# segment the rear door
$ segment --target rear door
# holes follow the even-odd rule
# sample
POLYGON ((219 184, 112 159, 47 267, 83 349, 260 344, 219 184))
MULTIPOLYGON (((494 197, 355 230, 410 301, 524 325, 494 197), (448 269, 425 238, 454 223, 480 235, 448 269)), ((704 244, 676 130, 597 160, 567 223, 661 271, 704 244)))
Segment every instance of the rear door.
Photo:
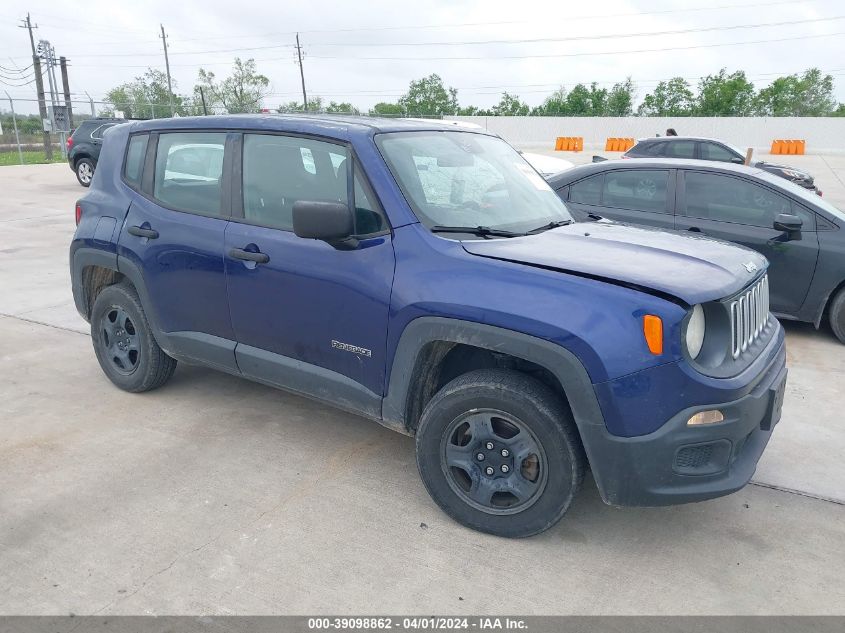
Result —
POLYGON ((794 316, 802 305, 813 277, 818 256, 818 240, 816 230, 815 215, 776 190, 737 176, 683 169, 679 187, 679 201, 676 222, 677 228, 741 244, 761 253, 769 260, 770 303, 773 311, 794 316), (800 239, 788 241, 784 233, 773 228, 775 217, 782 213, 798 215, 804 221, 800 239))
POLYGON ((338 401, 363 397, 358 404, 383 391, 388 310, 394 270, 394 254, 389 227, 366 177, 354 162, 353 153, 347 144, 291 135, 245 133, 242 142, 242 193, 235 192, 237 215, 226 229, 225 244, 228 291, 240 369, 249 377, 338 401), (292 207, 299 200, 322 200, 353 204, 358 243, 356 248, 342 251, 322 241, 300 238, 293 232, 292 207), (350 380, 370 391, 370 397, 349 384, 350 380), (245 259, 253 254, 262 261, 245 259))
MULTIPOLYGON (((204 347, 234 348, 234 336, 228 309, 223 254, 224 231, 229 213, 229 204, 224 202, 224 161, 227 133, 219 131, 178 131, 150 135, 144 169, 143 181, 132 201, 122 228, 119 243, 119 253, 140 270, 161 330, 170 334, 184 355, 206 359, 204 347)), ((232 350, 222 363, 228 368, 234 368, 234 356, 232 350)))
POLYGON ((674 229, 673 207, 674 199, 674 171, 666 169, 620 169, 607 171, 569 185, 567 205, 578 219, 586 219, 590 213, 625 223, 653 226, 665 229, 674 229))

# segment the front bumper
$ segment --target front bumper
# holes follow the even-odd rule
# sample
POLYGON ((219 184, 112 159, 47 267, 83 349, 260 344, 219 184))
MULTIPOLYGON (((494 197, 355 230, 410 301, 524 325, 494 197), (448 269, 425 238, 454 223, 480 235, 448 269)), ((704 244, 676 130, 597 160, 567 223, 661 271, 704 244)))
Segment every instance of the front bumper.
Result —
POLYGON ((613 505, 632 506, 659 506, 697 501, 725 495, 739 490, 748 483, 779 419, 787 373, 785 347, 782 329, 778 331, 765 355, 770 359, 765 368, 758 372, 751 387, 736 399, 692 406, 677 413, 658 429, 648 434, 631 437, 611 435, 606 428, 591 427, 592 437, 584 438, 595 479, 605 502, 613 505), (724 421, 716 424, 688 427, 687 420, 696 412, 718 408, 724 415, 724 421))

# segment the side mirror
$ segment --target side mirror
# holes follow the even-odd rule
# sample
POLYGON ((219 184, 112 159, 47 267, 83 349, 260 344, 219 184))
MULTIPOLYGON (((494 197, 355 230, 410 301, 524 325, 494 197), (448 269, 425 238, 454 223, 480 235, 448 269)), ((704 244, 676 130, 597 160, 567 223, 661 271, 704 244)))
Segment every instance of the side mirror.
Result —
POLYGON ((349 205, 336 202, 302 200, 294 203, 292 210, 293 231, 298 237, 325 241, 338 248, 349 246, 355 248, 351 244, 340 246, 343 242, 351 237, 354 230, 353 216, 349 205))
POLYGON ((730 162, 734 164, 744 165, 745 163, 745 159, 740 157, 733 156, 732 158, 731 156, 730 162))
POLYGON ((801 230, 803 225, 803 221, 799 216, 791 214, 779 214, 774 221, 773 226, 774 230, 782 231, 788 233, 788 239, 800 239, 801 230))

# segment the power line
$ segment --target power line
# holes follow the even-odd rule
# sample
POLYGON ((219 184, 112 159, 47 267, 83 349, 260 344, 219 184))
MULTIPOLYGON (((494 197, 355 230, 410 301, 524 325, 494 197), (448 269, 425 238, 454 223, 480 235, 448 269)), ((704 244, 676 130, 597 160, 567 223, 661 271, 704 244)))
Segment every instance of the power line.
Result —
POLYGON ((714 48, 752 44, 771 43, 802 40, 836 36, 845 34, 845 32, 835 32, 831 33, 770 39, 676 47, 631 50, 546 54, 510 55, 498 56, 494 55, 476 56, 436 56, 416 57, 352 56, 327 56, 313 55, 312 59, 333 59, 387 61, 449 61, 509 59, 559 58, 606 55, 617 55, 714 48))
MULTIPOLYGON (((318 47, 359 47, 430 46, 449 46, 542 43, 554 43, 616 39, 624 39, 636 37, 650 37, 696 33, 726 31, 775 27, 844 20, 845 15, 800 20, 715 26, 673 30, 617 33, 566 37, 471 41, 421 42, 398 42, 384 43, 368 42, 346 43, 316 43, 311 45, 318 47)), ((296 47, 289 44, 274 44, 261 46, 193 51, 170 51, 170 55, 199 55, 266 50, 296 47)), ((75 54, 74 58, 98 57, 146 57, 158 56, 159 53, 135 52, 131 53, 83 53, 75 54)), ((436 59, 451 59, 449 58, 432 58, 436 59)))
MULTIPOLYGON (((475 56, 436 56, 414 57, 378 56, 354 56, 310 55, 311 59, 356 61, 354 60, 387 61, 452 61, 506 59, 560 58, 590 56, 615 55, 701 49, 715 48, 753 44, 773 43, 814 39, 844 35, 845 31, 829 33, 779 38, 687 46, 629 50, 586 52, 551 54, 530 54, 497 56, 493 55, 475 56)), ((231 65, 231 61, 212 62, 206 61, 200 63, 184 64, 173 64, 172 67, 184 67, 195 68, 216 65, 231 65)), ((80 67, 115 68, 146 68, 150 65, 120 65, 116 64, 108 65, 98 64, 94 65, 76 64, 80 67)), ((272 62, 284 60, 284 57, 256 58, 254 62, 272 62)))
MULTIPOLYGON (((622 17, 650 16, 668 14, 698 12, 731 9, 746 9, 750 8, 805 4, 827 0, 783 0, 775 2, 759 2, 748 4, 739 4, 713 5, 673 9, 619 13, 567 16, 567 22, 622 17)), ((360 27, 329 29, 300 30, 299 34, 347 33, 381 31, 408 30, 422 30, 448 28, 469 28, 483 26, 499 26, 536 23, 538 20, 510 20, 506 21, 498 21, 446 23, 419 25, 360 27)), ((261 35, 226 35, 190 38, 180 38, 180 41, 194 41, 220 39, 251 38, 271 37, 289 35, 294 35, 294 31, 268 33, 261 35)))
POLYGON ((312 44, 316 46, 351 47, 361 46, 369 47, 420 46, 448 46, 541 43, 553 43, 609 39, 619 39, 637 37, 672 35, 745 29, 751 29, 843 20, 845 15, 829 17, 766 23, 757 23, 737 25, 729 25, 660 31, 613 34, 590 35, 559 38, 540 38, 505 40, 460 41, 444 42, 405 42, 383 43, 362 42, 354 43, 334 43, 312 44))

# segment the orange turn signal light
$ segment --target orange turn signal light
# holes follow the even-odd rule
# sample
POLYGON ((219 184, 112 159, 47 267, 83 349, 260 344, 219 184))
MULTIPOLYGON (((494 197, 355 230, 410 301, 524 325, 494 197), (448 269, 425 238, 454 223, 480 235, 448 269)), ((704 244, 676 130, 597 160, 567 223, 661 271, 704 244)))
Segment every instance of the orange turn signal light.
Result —
POLYGON ((655 355, 661 355, 663 352, 663 328, 662 319, 657 315, 646 314, 643 318, 643 332, 650 352, 655 355))

